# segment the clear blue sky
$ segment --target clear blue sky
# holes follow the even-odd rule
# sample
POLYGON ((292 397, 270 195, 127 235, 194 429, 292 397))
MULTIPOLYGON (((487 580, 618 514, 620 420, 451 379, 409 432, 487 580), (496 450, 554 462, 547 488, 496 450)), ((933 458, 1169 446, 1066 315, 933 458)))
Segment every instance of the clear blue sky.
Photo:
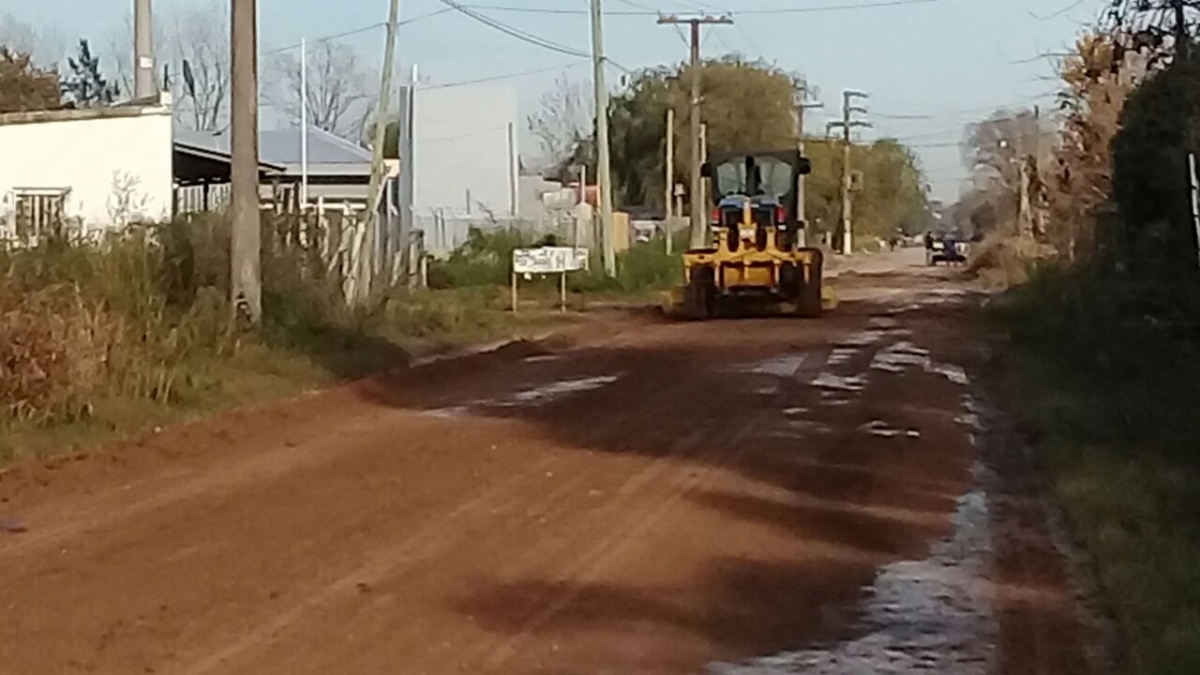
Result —
MULTIPOLYGON (((956 142, 961 140, 963 125, 1000 106, 1052 104, 1054 63, 1037 55, 1063 50, 1108 0, 910 0, 903 4, 834 11, 826 8, 907 0, 606 0, 605 36, 610 58, 628 69, 686 59, 686 45, 671 27, 657 25, 653 16, 618 14, 655 9, 671 12, 728 10, 737 23, 706 30, 703 49, 707 57, 735 51, 805 74, 830 108, 811 117, 810 128, 822 128, 837 105, 843 88, 871 91, 870 107, 876 128, 865 137, 883 134, 902 138, 916 147, 938 198, 955 199, 964 172, 956 142), (754 13, 782 8, 815 10, 790 13, 754 13)), ((588 79, 587 62, 519 41, 452 11, 418 20, 400 29, 399 54, 403 64, 419 63, 422 74, 436 82, 460 81, 574 64, 567 71, 575 79, 588 79)), ((260 28, 264 50, 290 45, 303 36, 314 38, 367 26, 386 19, 387 0, 260 0, 260 28)), ((130 12, 134 0, 2 0, 0 12, 39 28, 53 27, 62 40, 89 37, 95 44, 106 44, 130 12)), ((520 29, 585 52, 591 45, 586 0, 461 0, 470 4, 578 10, 578 15, 479 10, 520 29)), ((511 79, 521 93, 523 109, 532 110, 558 73, 552 71, 511 79)), ((370 59, 379 59, 384 33, 378 29, 343 39, 370 59)), ((445 8, 438 0, 402 0, 402 18, 421 17, 445 8)), ((209 0, 155 0, 157 10, 205 5, 209 0)), ((609 81, 618 85, 619 72, 613 70, 609 81)))

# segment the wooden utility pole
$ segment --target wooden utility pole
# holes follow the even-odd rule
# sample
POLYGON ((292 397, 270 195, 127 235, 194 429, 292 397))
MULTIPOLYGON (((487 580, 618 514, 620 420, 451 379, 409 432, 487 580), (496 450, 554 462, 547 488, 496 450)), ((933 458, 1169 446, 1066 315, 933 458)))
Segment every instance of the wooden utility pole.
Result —
POLYGON ((851 130, 856 127, 871 127, 870 123, 852 119, 853 113, 867 113, 864 107, 852 105, 855 98, 865 98, 869 96, 864 92, 845 90, 843 94, 842 121, 828 123, 828 128, 842 128, 843 156, 841 183, 841 215, 839 226, 841 237, 840 247, 843 254, 851 254, 853 245, 852 228, 852 169, 851 165, 852 153, 851 130))
POLYGON ((135 70, 134 97, 138 99, 145 99, 155 96, 159 91, 155 81, 156 72, 153 45, 153 28, 151 8, 151 0, 136 0, 134 12, 135 46, 134 44, 135 57, 134 66, 135 70))
POLYGON ((734 20, 729 15, 715 16, 707 15, 688 17, 676 15, 659 15, 658 24, 688 24, 690 28, 690 101, 691 173, 690 246, 694 248, 703 247, 707 240, 706 210, 702 195, 701 158, 701 140, 700 136, 701 118, 700 25, 732 24, 734 20))
POLYGON ((1175 42, 1175 52, 1178 58, 1182 61, 1188 59, 1190 52, 1190 36, 1187 28, 1186 17, 1186 8, 1187 4, 1186 0, 1171 0, 1171 4, 1174 17, 1173 33, 1175 42))
POLYGON ((231 19, 231 184, 230 211, 232 223, 231 250, 231 301, 235 314, 255 325, 261 320, 261 235, 259 210, 257 0, 232 0, 231 19))
POLYGON ((668 255, 672 255, 674 215, 672 210, 674 175, 674 108, 668 107, 666 114, 666 157, 665 161, 664 206, 666 216, 665 221, 665 250, 668 255))
POLYGON ((605 82, 606 59, 604 55, 601 0, 591 0, 590 5, 591 12, 593 77, 597 136, 597 169, 598 195, 604 268, 608 276, 615 277, 616 271, 612 205, 611 170, 609 153, 608 94, 605 82))
POLYGON ((380 91, 376 112, 374 134, 372 168, 369 181, 367 221, 360 242, 358 257, 358 279, 355 286, 356 301, 364 304, 370 296, 372 279, 375 269, 374 253, 377 249, 381 198, 384 175, 384 149, 395 49, 395 42, 398 25, 399 9, 399 0, 390 0, 390 6, 380 91))

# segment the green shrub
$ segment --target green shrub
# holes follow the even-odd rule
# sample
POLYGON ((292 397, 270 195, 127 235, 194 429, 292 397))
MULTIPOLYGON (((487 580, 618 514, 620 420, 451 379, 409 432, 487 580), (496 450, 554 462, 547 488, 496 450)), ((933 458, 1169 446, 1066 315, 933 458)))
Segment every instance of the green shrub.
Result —
POLYGON ((515 228, 498 228, 486 231, 478 228, 471 228, 466 242, 453 251, 445 261, 431 261, 429 272, 429 287, 436 289, 457 288, 475 286, 509 284, 513 250, 533 245, 534 239, 515 228))

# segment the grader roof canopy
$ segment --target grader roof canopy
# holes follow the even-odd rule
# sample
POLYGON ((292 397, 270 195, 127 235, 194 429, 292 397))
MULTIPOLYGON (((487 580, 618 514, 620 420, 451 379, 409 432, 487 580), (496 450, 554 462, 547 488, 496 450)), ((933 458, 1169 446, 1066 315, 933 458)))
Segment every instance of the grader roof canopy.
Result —
POLYGON ((702 173, 713 180, 712 198, 717 202, 729 195, 766 196, 781 197, 792 192, 798 176, 811 172, 811 163, 796 150, 776 150, 755 152, 733 152, 716 155, 702 167, 702 173))

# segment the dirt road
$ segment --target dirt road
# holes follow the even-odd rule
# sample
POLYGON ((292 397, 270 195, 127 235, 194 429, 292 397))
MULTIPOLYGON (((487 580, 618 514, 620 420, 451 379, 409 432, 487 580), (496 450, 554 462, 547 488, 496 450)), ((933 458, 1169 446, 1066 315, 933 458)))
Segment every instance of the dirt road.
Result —
POLYGON ((837 286, 848 301, 823 321, 759 318, 689 324, 634 317, 617 318, 574 344, 518 345, 483 355, 431 363, 391 376, 157 434, 143 441, 49 464, 21 466, 0 478, 0 517, 21 518, 25 532, 0 535, 0 673, 344 674, 545 673, 558 675, 837 672, 1092 673, 1067 567, 1026 480, 1023 456, 1010 450, 976 380, 985 358, 972 334, 977 297, 944 273, 907 267, 916 254, 897 256, 898 271, 871 277, 842 273, 837 286))

